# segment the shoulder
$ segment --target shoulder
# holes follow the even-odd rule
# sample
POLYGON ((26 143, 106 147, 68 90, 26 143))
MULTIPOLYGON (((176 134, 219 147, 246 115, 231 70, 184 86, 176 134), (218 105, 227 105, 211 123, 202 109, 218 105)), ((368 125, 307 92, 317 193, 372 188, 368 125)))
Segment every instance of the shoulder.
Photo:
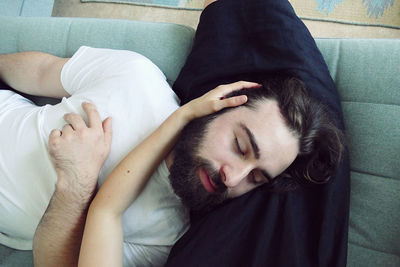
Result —
POLYGON ((160 75, 161 74, 164 79, 165 77, 164 75, 157 65, 152 62, 149 58, 137 52, 129 50, 116 49, 104 48, 95 48, 86 46, 82 46, 76 53, 78 58, 83 55, 86 57, 92 58, 91 59, 92 64, 101 64, 103 68, 116 70, 115 69, 120 70, 122 75, 124 72, 124 70, 129 71, 134 71, 137 73, 143 72, 156 74, 160 75))

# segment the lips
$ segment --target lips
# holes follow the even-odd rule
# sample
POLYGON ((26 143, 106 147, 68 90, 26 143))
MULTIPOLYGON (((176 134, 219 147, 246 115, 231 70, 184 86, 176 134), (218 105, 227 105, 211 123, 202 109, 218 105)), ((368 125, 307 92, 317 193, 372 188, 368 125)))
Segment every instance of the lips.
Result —
POLYGON ((199 172, 200 174, 200 179, 203 185, 207 192, 212 193, 216 193, 217 191, 217 187, 213 181, 212 181, 204 168, 200 168, 199 172))

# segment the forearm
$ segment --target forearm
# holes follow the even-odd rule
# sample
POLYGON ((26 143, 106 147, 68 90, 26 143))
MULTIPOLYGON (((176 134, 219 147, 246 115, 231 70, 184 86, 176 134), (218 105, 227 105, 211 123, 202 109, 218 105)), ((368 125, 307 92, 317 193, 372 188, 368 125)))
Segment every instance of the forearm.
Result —
POLYGON ((125 157, 109 176, 98 192, 90 207, 85 227, 79 259, 79 265, 86 266, 122 266, 122 246, 123 242, 122 219, 123 213, 138 196, 156 168, 172 148, 180 132, 189 120, 188 114, 181 109, 172 114, 161 126, 125 157))
POLYGON ((62 87, 59 74, 63 66, 67 59, 56 57, 52 55, 40 52, 19 52, 21 53, 5 54, 0 55, 0 79, 14 89, 21 92, 33 95, 55 97, 68 96, 62 87))
POLYGON ((96 267, 107 266, 123 266, 123 238, 122 215, 116 215, 103 210, 94 208, 90 206, 84 232, 79 258, 79 266, 89 267, 92 266, 96 267))
POLYGON ((181 107, 170 116, 148 137, 139 145, 128 154, 118 165, 113 171, 102 186, 92 204, 99 208, 106 209, 115 214, 122 214, 139 195, 156 168, 171 150, 184 126, 190 121, 189 113, 181 107))
POLYGON ((87 212, 91 199, 90 195, 86 196, 74 194, 63 189, 57 189, 53 195, 48 207, 39 224, 36 230, 33 245, 34 266, 77 266, 80 248, 87 212))

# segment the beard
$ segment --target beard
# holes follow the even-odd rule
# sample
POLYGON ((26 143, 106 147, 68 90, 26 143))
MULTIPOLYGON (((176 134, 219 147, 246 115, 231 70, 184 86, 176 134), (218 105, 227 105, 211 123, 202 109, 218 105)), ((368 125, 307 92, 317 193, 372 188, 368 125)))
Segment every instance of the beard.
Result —
POLYGON ((223 183, 219 173, 208 160, 198 156, 199 150, 203 141, 204 137, 207 132, 207 127, 217 115, 214 114, 191 121, 183 130, 173 150, 173 162, 170 168, 170 179, 171 185, 175 193, 181 200, 184 205, 189 208, 192 212, 201 213, 207 212, 219 205, 227 199, 227 188, 223 183), (200 167, 204 169, 212 181, 215 185, 216 192, 211 193, 206 190, 200 179, 199 172, 200 167))

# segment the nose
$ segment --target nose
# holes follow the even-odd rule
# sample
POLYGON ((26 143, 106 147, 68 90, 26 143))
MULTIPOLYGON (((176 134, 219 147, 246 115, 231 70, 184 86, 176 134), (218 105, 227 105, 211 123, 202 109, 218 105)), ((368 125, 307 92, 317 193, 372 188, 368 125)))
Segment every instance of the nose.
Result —
POLYGON ((251 171, 253 167, 249 164, 237 164, 233 165, 225 164, 221 166, 220 170, 220 174, 223 182, 228 188, 232 188, 238 185, 244 179, 248 176, 251 171))

